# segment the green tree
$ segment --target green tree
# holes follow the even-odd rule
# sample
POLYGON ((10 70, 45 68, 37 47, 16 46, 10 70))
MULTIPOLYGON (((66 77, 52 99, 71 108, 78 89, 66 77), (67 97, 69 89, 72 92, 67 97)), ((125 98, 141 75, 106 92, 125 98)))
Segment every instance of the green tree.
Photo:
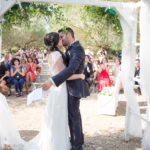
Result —
POLYGON ((22 3, 22 11, 19 7, 19 5, 16 5, 9 10, 5 15, 4 17, 5 21, 3 23, 3 51, 6 50, 14 48, 20 48, 18 47, 26 48, 31 46, 40 47, 44 45, 43 42, 43 38, 46 33, 51 31, 50 29, 52 28, 51 24, 61 24, 62 21, 63 23, 64 17, 62 10, 62 7, 57 5, 40 4, 28 3, 22 3))
POLYGON ((113 48, 114 49, 120 49, 122 41, 121 40, 122 34, 122 30, 118 16, 114 9, 111 8, 109 9, 103 7, 87 6, 89 5, 85 6, 81 9, 82 14, 81 19, 82 19, 84 24, 87 29, 87 34, 90 35, 89 38, 92 39, 92 43, 96 45, 98 47, 103 47, 107 49, 113 48))
POLYGON ((18 4, 17 4, 12 7, 4 16, 3 28, 4 30, 8 30, 12 28, 15 24, 15 26, 19 26, 23 23, 24 24, 28 27, 30 27, 31 23, 34 22, 34 18, 41 19, 41 17, 45 19, 48 22, 51 18, 55 16, 56 21, 59 22, 61 20, 63 20, 63 16, 64 17, 60 6, 52 4, 44 4, 26 3, 21 3, 22 7, 22 9, 21 10, 18 4))
POLYGON ((121 48, 122 38, 122 30, 119 19, 117 14, 113 9, 109 9, 93 6, 87 6, 89 5, 83 6, 77 6, 65 5, 64 10, 64 15, 67 16, 68 21, 66 22, 66 26, 68 26, 72 27, 75 32, 76 38, 76 40, 78 40, 81 42, 85 49, 89 47, 96 52, 101 47, 103 47, 109 50, 109 49, 113 49, 115 53, 115 51, 120 49, 121 48))

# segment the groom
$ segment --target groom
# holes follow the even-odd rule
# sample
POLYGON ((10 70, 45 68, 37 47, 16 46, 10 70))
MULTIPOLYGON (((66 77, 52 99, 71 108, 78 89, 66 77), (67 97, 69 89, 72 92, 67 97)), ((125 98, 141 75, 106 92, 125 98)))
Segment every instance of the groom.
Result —
POLYGON ((82 131, 82 124, 79 106, 80 106, 80 100, 81 98, 89 96, 89 92, 88 87, 84 80, 79 79, 75 80, 70 80, 66 81, 71 75, 75 74, 79 74, 83 73, 84 67, 85 53, 83 48, 78 41, 75 41, 74 33, 72 29, 68 27, 65 30, 61 29, 58 31, 64 47, 67 48, 65 55, 66 55, 67 67, 61 72, 55 76, 53 76, 48 86, 49 87, 43 87, 43 90, 47 90, 49 88, 54 84, 54 85, 58 86, 64 82, 65 81, 67 82, 68 96, 68 109, 69 121, 69 125, 71 137, 72 150, 82 150, 82 146, 84 143, 84 139, 82 131))

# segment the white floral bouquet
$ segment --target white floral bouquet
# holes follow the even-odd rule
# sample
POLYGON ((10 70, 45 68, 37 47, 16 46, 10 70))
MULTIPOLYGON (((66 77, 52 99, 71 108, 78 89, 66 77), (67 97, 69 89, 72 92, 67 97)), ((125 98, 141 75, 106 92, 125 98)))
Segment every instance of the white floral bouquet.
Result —
POLYGON ((114 87, 104 87, 103 89, 99 94, 103 96, 112 96, 114 91, 114 87))

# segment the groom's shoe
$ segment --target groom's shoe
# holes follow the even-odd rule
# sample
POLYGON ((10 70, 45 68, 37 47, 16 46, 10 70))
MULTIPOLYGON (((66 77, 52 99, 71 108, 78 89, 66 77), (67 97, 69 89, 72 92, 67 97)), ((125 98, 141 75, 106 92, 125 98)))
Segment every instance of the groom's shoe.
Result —
POLYGON ((77 148, 73 148, 70 150, 83 150, 83 148, 81 147, 77 148))

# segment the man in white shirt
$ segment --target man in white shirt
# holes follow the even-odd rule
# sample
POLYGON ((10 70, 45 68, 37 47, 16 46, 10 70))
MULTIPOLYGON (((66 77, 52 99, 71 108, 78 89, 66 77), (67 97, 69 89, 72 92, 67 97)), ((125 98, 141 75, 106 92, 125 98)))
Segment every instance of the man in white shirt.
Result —
POLYGON ((21 55, 24 53, 24 50, 20 48, 18 51, 21 55))

